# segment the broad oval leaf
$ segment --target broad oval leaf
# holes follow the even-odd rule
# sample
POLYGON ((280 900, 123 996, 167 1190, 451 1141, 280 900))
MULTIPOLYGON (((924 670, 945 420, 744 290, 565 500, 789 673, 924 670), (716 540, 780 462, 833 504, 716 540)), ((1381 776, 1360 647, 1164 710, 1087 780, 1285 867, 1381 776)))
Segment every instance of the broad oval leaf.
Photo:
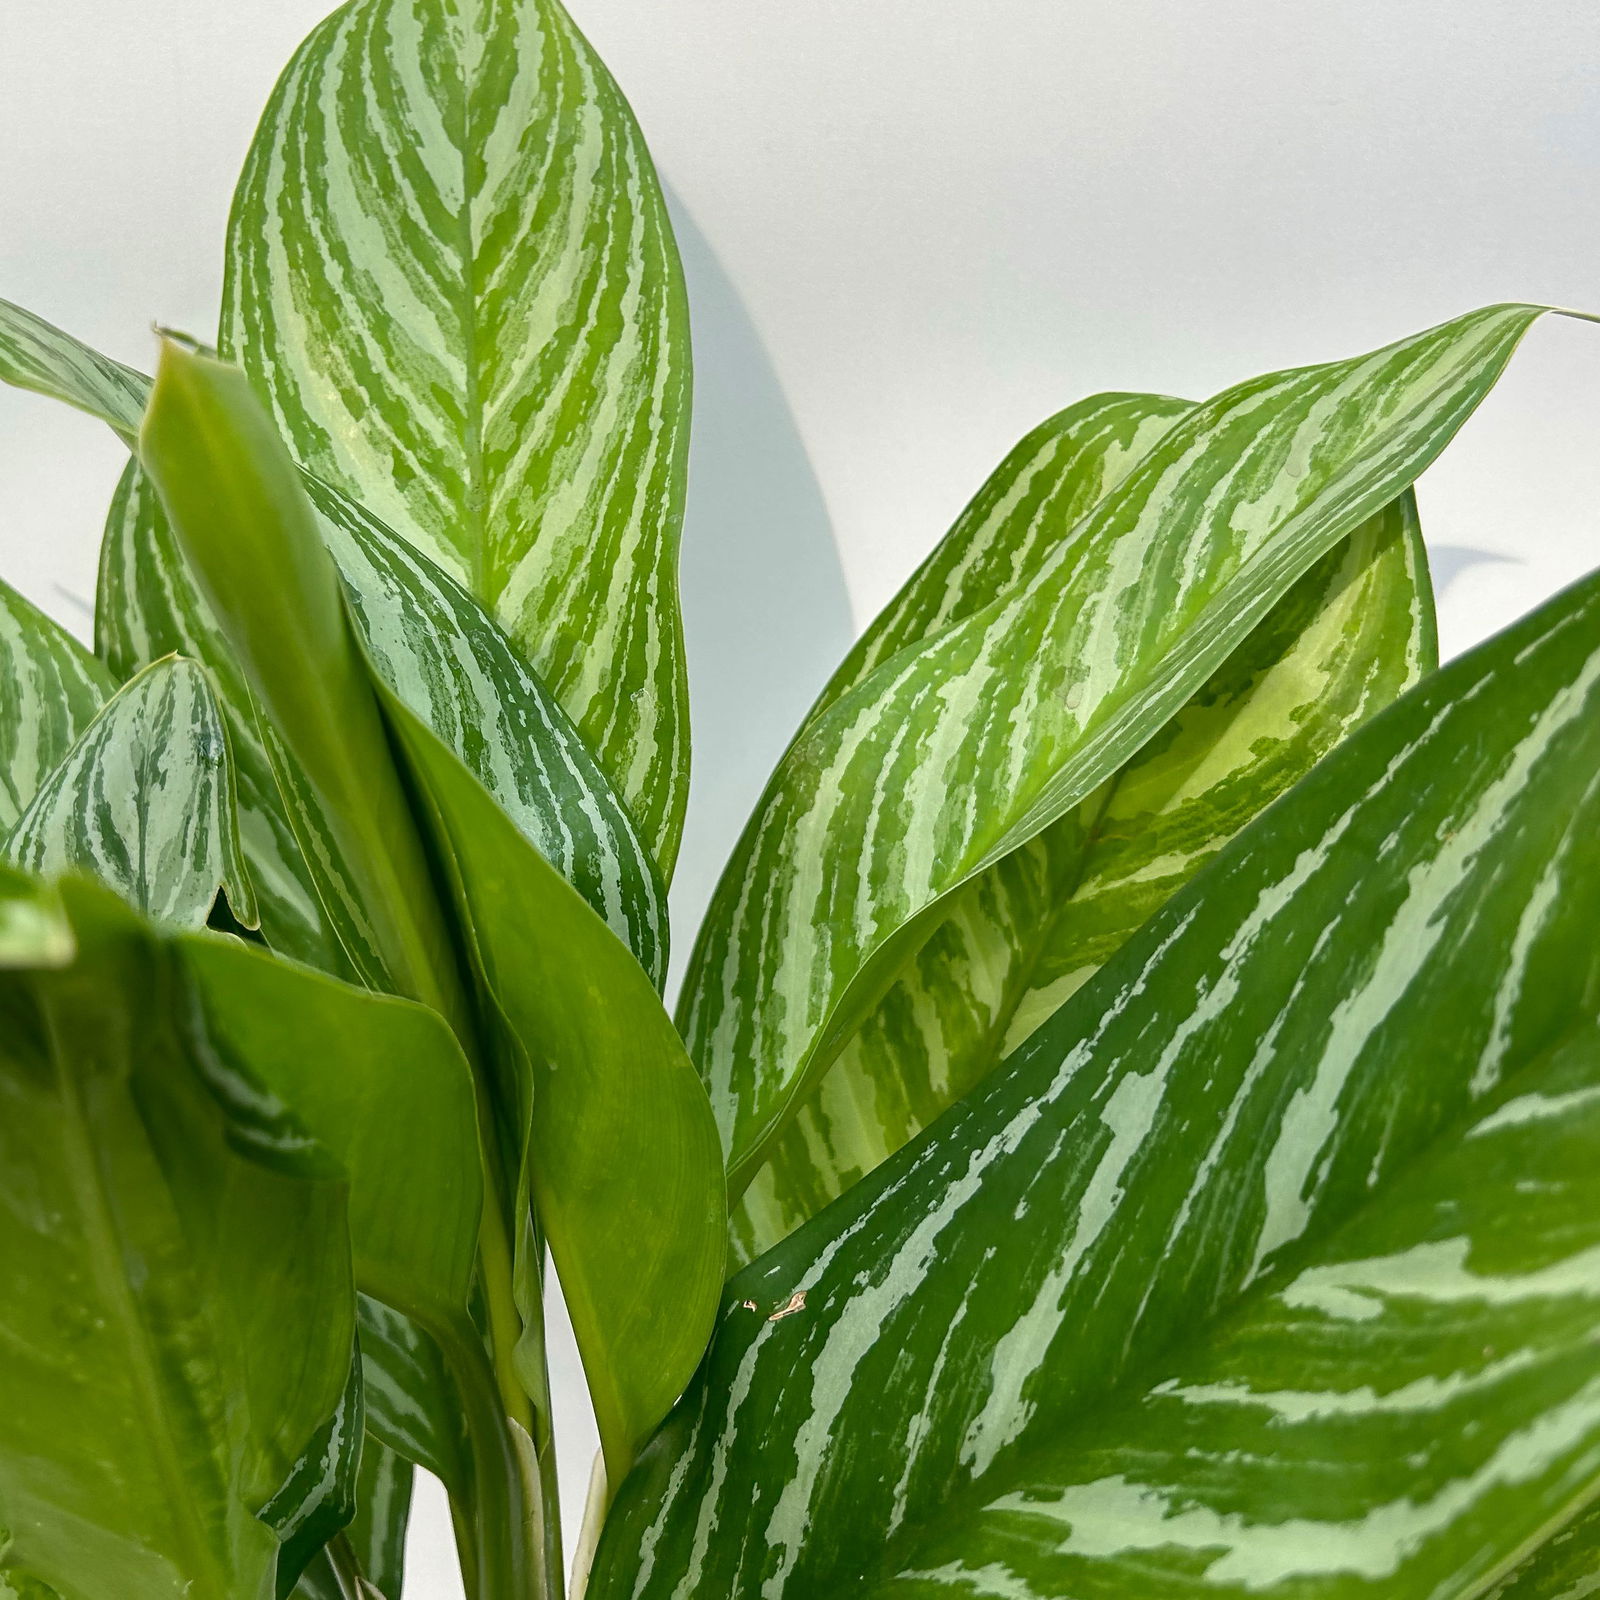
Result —
POLYGON ((1309 566, 1413 481, 1482 397, 1539 311, 1526 305, 1488 308, 1360 358, 1251 380, 1184 415, 1019 589, 891 658, 811 723, 781 765, 729 863, 691 961, 680 1015, 687 1044, 706 1075, 729 1156, 732 1193, 741 1194, 775 1135, 918 945, 940 901, 1079 805, 1167 724, 1309 566))
POLYGON ((153 921, 182 928, 204 927, 220 891, 225 894, 236 920, 246 928, 257 925, 255 901, 237 836, 232 768, 224 726, 203 669, 193 661, 171 657, 146 669, 110 698, 34 796, 5 841, 6 858, 30 872, 52 878, 74 868, 101 881, 153 921))
POLYGON ((325 21, 301 47, 271 98, 233 202, 221 347, 246 368, 301 462, 359 501, 465 584, 506 628, 582 731, 668 874, 676 853, 687 789, 687 702, 675 574, 686 470, 689 364, 686 296, 663 200, 639 131, 616 85, 556 0, 507 0, 461 7, 443 0, 354 0, 325 21))
POLYGON ((9 829, 115 687, 107 669, 63 629, 7 585, 0 583, 0 831, 9 829))
MULTIPOLYGON (((1268 1361, 1253 1389, 1361 1392, 1363 1315, 1389 1317, 1381 1283, 1339 1279, 1342 1241, 1388 1227, 1401 1248, 1417 1212, 1405 1188, 1473 1125, 1531 1117, 1553 1085, 1551 1053, 1594 1024, 1600 953, 1587 931, 1600 877, 1600 576, 1426 681, 1352 737, 1240 835, 987 1083, 833 1206, 733 1280, 708 1362, 623 1489, 599 1550, 591 1600, 709 1593, 776 1600, 870 1593, 1037 1593, 988 1541, 996 1507, 1025 1523, 1038 1464, 1093 1438, 1099 1420, 1202 1362, 1293 1282, 1316 1282, 1328 1315, 1295 1354, 1268 1361), (941 1584, 927 1560, 962 1541, 963 1571, 941 1584), (1347 1361, 1351 1391, 1324 1362, 1347 1361)), ((1410 1354, 1440 1380, 1502 1357, 1533 1367, 1579 1328, 1589 1347, 1579 1384, 1593 1388, 1600 1305, 1595 1163, 1562 1142, 1588 1122, 1559 1126, 1551 1234, 1491 1235, 1475 1255, 1474 1162, 1447 1187, 1458 1234, 1416 1280, 1419 1313, 1470 1270, 1513 1348, 1441 1345, 1430 1329, 1410 1354), (1559 1328, 1542 1314, 1519 1328, 1513 1300, 1558 1294, 1548 1274, 1570 1281, 1559 1328)), ((1513 1559, 1600 1483, 1600 1405, 1591 1391, 1573 1409, 1572 1362, 1557 1350, 1558 1381, 1520 1399, 1524 1474, 1497 1470, 1504 1424, 1441 1434, 1422 1494, 1471 1535, 1451 1547, 1466 1579, 1513 1559)), ((1381 1428, 1351 1444, 1360 1471, 1313 1475, 1315 1495, 1377 1491, 1391 1442, 1381 1428)), ((1198 1591, 1225 1548, 1206 1545, 1163 1574, 1198 1591)), ((1411 1509, 1411 1478, 1362 1525, 1380 1542, 1411 1509)), ((1190 1502, 1254 1462, 1194 1460, 1190 1502)), ((1239 1512, 1243 1527, 1328 1514, 1279 1502, 1239 1512)), ((1118 1507, 1107 1499, 1075 1537, 1116 1544, 1118 1507)), ((1549 1106, 1558 1119, 1592 1115, 1587 1091, 1549 1106)), ((1516 1153, 1486 1164, 1497 1181, 1523 1173, 1516 1153)), ((1291 1450, 1268 1489, 1300 1468, 1291 1450)), ((1031 1528, 1049 1522, 1048 1491, 1031 1528)))
POLYGON ((773 1146, 736 1214, 734 1236, 744 1261, 759 1255, 900 1147, 1008 1056, 1236 832, 1301 777, 1347 733, 1410 686, 1438 660, 1426 558, 1409 490, 1316 563, 1160 734, 1080 807, 949 898, 942 919, 773 1146))
POLYGON ((724 1273, 727 1217, 720 1146, 706 1093, 660 1000, 643 971, 594 912, 526 841, 465 766, 392 692, 385 699, 397 737, 432 815, 437 849, 448 863, 473 961, 489 1002, 510 1031, 508 1080, 529 1073, 526 1087, 507 1086, 530 1107, 526 1173, 577 1336, 612 1480, 619 1481, 643 1440, 688 1381, 709 1338, 724 1273))
POLYGON ((285 1130, 254 1082, 213 1075, 189 1045, 179 982, 166 948, 107 891, 70 878, 59 887, 77 949, 69 967, 0 974, 0 1256, 6 1261, 7 1291, 0 1305, 0 1522, 10 1534, 0 1565, 16 1581, 45 1583, 63 1600, 175 1600, 198 1594, 272 1600, 279 1542, 258 1517, 334 1408, 347 1377, 355 1323, 341 1181, 328 1158, 285 1130))

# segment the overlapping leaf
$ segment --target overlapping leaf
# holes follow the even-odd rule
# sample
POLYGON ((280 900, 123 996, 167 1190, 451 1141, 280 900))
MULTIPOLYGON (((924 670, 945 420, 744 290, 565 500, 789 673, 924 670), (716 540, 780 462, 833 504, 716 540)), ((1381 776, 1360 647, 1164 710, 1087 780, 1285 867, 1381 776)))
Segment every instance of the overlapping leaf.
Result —
POLYGON ((436 841, 450 863, 464 926, 471 930, 473 960, 493 1009, 509 1029, 514 1056, 530 1070, 531 1122, 526 1172, 573 1322, 613 1480, 625 1471, 641 1441, 688 1381, 709 1336, 725 1262, 727 1216, 716 1127, 703 1087, 652 985, 593 911, 519 834, 473 776, 396 696, 386 697, 394 727, 433 815, 436 841))
POLYGON ((0 583, 0 832, 9 829, 115 687, 108 671, 64 630, 7 585, 0 583))
POLYGON ((597 1560, 591 1600, 714 1592, 730 1599, 873 1594, 1266 1593, 1325 1597, 1381 1592, 1403 1596, 1474 1592, 1600 1489, 1600 1249, 1593 1139, 1600 952, 1585 933, 1600 883, 1600 577, 1420 685, 1348 740, 1181 892, 999 1072, 950 1115, 730 1284, 722 1326, 702 1372, 621 1493, 597 1560), (1192 1399, 1206 1422, 1156 1453, 1140 1419, 1192 1399), (1274 1425, 1227 1384, 1279 1400, 1274 1425), (1297 1313, 1293 1366, 1280 1353, 1289 1310, 1297 1313), (1276 1444, 1270 1464, 1255 1459, 1266 1423, 1276 1444))
POLYGON ((744 1198, 734 1232, 747 1261, 775 1243, 958 1100, 1022 1042, 1237 831, 1302 776, 1349 730, 1411 685, 1437 659, 1425 556, 1410 492, 1361 527, 1306 574, 1163 731, 1082 806, 952 896, 938 925, 781 1135, 744 1198))
POLYGON ((4 842, 5 856, 30 872, 53 877, 73 868, 100 880, 157 923, 186 928, 204 927, 219 893, 225 893, 236 920, 248 928, 257 924, 254 896, 237 837, 232 767, 221 717, 202 669, 192 661, 171 657, 146 669, 109 699, 37 791, 4 842))
POLYGON ((0 299, 0 381, 55 398, 102 419, 130 443, 138 432, 148 382, 142 375, 94 351, 31 312, 0 299))
MULTIPOLYGON (((294 1136, 252 1079, 212 1072, 189 1046, 180 994, 167 953, 107 891, 69 878, 60 889, 77 952, 66 967, 0 976, 0 1146, 0 1230, 7 1269, 0 1389, 0 1521, 10 1534, 2 1564, 20 1583, 44 1582, 63 1600, 172 1600, 199 1593, 271 1600, 279 1543, 258 1517, 334 1408, 349 1369, 354 1310, 344 1232, 343 1186, 327 1157, 294 1136)), ((8 900, 26 898, 7 873, 8 900)))
POLYGON ((1184 415, 1018 590, 889 659, 813 721, 788 754, 733 856, 690 964, 682 1016, 686 1041, 707 1076, 739 1193, 794 1108, 920 943, 940 901, 1079 805, 1163 728, 1311 565, 1410 484, 1486 392, 1538 310, 1504 305, 1475 313, 1367 356, 1249 381, 1184 415))
POLYGON ((677 542, 684 494, 689 384, 686 298, 664 206, 642 138, 616 86, 556 0, 499 0, 462 7, 439 0, 358 0, 339 9, 302 45, 270 101, 234 200, 221 348, 247 369, 301 462, 379 516, 467 586, 505 626, 576 723, 640 823, 665 872, 675 858, 687 787, 687 705, 676 589, 677 542))

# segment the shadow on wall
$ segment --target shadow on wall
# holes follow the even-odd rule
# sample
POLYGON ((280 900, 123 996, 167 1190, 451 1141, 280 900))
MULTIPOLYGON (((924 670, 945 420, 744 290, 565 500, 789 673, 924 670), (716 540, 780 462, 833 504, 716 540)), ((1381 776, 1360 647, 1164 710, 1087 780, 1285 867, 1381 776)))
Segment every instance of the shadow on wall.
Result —
POLYGON ((825 504, 785 397, 755 325, 703 234, 669 191, 669 205, 687 280, 693 327, 695 386, 688 497, 681 558, 681 583, 689 669, 694 767, 687 827, 671 897, 674 975, 682 972, 704 906, 772 767, 810 704, 855 636, 849 602, 825 504))

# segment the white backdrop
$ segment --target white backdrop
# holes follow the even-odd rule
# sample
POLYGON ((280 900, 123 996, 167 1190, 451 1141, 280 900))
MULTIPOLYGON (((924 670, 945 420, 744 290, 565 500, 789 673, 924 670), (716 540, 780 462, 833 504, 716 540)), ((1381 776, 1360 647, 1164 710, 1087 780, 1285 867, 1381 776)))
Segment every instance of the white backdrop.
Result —
MULTIPOLYGON (((1009 445, 1048 412, 1099 388, 1152 389, 1198 397, 1259 370, 1350 354, 1494 299, 1522 299, 1600 311, 1600 7, 1587 0, 591 0, 571 4, 634 102, 676 206, 696 322, 697 407, 683 577, 696 722, 696 783, 675 900, 680 951, 761 778, 854 629, 886 599, 1009 445)), ((227 199, 253 124, 279 66, 327 5, 315 0, 0 0, 0 295, 26 304, 128 362, 149 363, 151 319, 203 333, 214 323, 227 199)), ((1420 487, 1423 520, 1435 554, 1446 649, 1461 649, 1600 561, 1600 328, 1553 320, 1537 328, 1499 388, 1420 487)), ((87 421, 29 397, 0 392, 0 570, 33 598, 87 634, 99 524, 122 450, 87 421)), ((418 1519, 410 1594, 449 1597, 447 1525, 431 1497, 418 1519)), ((580 1498, 590 1445, 576 1426, 563 1489, 580 1498)), ((569 1351, 562 1388, 579 1393, 569 1351)))

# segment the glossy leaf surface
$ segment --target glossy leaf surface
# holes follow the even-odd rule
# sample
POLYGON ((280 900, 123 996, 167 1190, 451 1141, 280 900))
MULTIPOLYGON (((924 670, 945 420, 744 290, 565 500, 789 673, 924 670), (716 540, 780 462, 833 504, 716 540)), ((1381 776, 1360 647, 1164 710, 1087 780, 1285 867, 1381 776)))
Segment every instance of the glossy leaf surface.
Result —
MULTIPOLYGON (((1555 1088, 1553 1053, 1595 1023, 1600 955, 1584 932, 1600 883, 1600 577, 1429 679, 1353 736, 1239 836, 993 1077, 927 1133, 733 1281, 708 1362, 623 1489, 602 1543, 590 1597, 716 1594, 817 1599, 918 1583, 964 1538, 947 1593, 1041 1593, 991 1538, 990 1511, 1049 1521, 1049 1460, 1082 1447, 1114 1406, 1123 1416, 1270 1306, 1298 1274, 1324 1267, 1321 1309, 1293 1350, 1229 1377, 1257 1390, 1339 1394, 1358 1417, 1373 1377, 1362 1333, 1372 1321, 1425 1335, 1408 1352, 1443 1388, 1499 1359, 1532 1373, 1554 1349, 1556 1380, 1524 1392, 1522 1472, 1499 1471, 1500 1425, 1441 1433, 1425 1484, 1391 1484, 1391 1434, 1352 1433, 1349 1467, 1333 1477, 1286 1452, 1266 1488, 1307 1498, 1232 1504, 1227 1528, 1259 1549, 1333 1513, 1328 1495, 1370 1494, 1356 1533, 1367 1553, 1388 1547, 1412 1592, 1438 1558, 1485 1577, 1574 1510, 1600 1470, 1600 1416, 1592 1354, 1600 1322, 1589 1090, 1557 1105, 1549 1194, 1526 1197, 1528 1232, 1505 1237, 1458 1170, 1433 1198, 1406 1189, 1471 1127, 1555 1088), (1454 1281, 1515 1344, 1441 1344, 1425 1317, 1454 1281), (1410 1302, 1397 1282, 1392 1325, 1380 1267, 1364 1299, 1360 1266, 1380 1233, 1400 1249, 1437 1245, 1410 1302), (1419 1503, 1471 1538, 1394 1543, 1419 1503), (1549 1293, 1557 1299, 1530 1329, 1516 1319, 1549 1293), (1570 1356, 1589 1340, 1576 1387, 1570 1356), (1429 1236, 1430 1216, 1460 1230, 1429 1236)), ((1149 1497, 1159 1587, 1200 1593, 1237 1575, 1225 1543, 1171 1551, 1149 1497)), ((1252 1468, 1246 1453, 1216 1465, 1196 1457, 1172 1518, 1252 1468)), ((1059 1536, 1121 1547, 1125 1509, 1059 1536)), ((1336 1574, 1296 1595, 1361 1594, 1336 1574)), ((1488 1164, 1497 1175, 1523 1176, 1517 1151, 1488 1164)))
POLYGON ((1083 805, 951 897, 940 922, 779 1138, 736 1215, 735 1236, 746 1261, 768 1248, 897 1149, 970 1089, 1026 1038, 1234 834, 1304 774, 1353 727, 1390 702, 1436 661, 1430 587, 1414 506, 1409 492, 1355 532, 1300 580, 1169 725, 1083 805))
POLYGON ((69 634, 6 584, 0 582, 0 832, 9 829, 114 688, 110 673, 69 634))
POLYGON ((688 1381, 708 1338, 726 1258, 726 1216, 720 1148, 705 1091, 654 989, 642 970, 591 909, 524 839, 473 776, 419 719, 390 694, 387 709, 434 820, 436 841, 456 884, 462 925, 470 930, 473 960, 492 1010, 503 1018, 510 1034, 508 1057, 531 1076, 524 1085, 504 1073, 501 1093, 531 1110, 527 1176, 572 1317, 611 1470, 618 1479, 644 1437, 688 1381))
POLYGON ((677 546, 684 491, 689 389, 688 308, 656 175, 630 111, 610 77, 556 0, 504 0, 460 6, 441 0, 358 0, 331 15, 301 47, 270 101, 234 201, 221 347, 248 370, 296 455, 311 471, 364 504, 475 593, 505 626, 584 734, 669 872, 681 827, 687 780, 687 705, 676 589, 677 546))
POLYGON ((1481 399, 1538 311, 1511 305, 1478 312, 1361 358, 1254 379, 1182 417, 1022 588, 891 659, 810 725, 783 762, 732 858, 692 957, 681 1015, 687 1044, 707 1076, 738 1194, 787 1116, 917 945, 931 906, 1077 806, 1162 728, 1311 564, 1410 483, 1481 399))
POLYGON ((358 1286, 389 1305, 439 1323, 466 1318, 482 1203, 474 1098, 469 1067, 446 1023, 424 1007, 342 984, 230 940, 207 938, 184 943, 183 964, 196 981, 199 1018, 209 1045, 221 1062, 242 1061, 339 1162, 350 1182, 349 1225, 358 1286))
POLYGON ((221 717, 202 668, 183 658, 169 658, 146 669, 110 698, 38 790, 5 841, 6 857, 29 872, 53 878, 73 868, 101 881, 153 921, 178 928, 203 928, 219 892, 225 893, 237 922, 249 928, 257 923, 254 896, 237 835, 232 769, 221 717))
POLYGON ((292 1136, 252 1080, 212 1072, 187 1038, 182 998, 167 950, 107 891, 68 879, 60 888, 78 950, 70 965, 54 972, 12 971, 0 977, 0 1098, 0 1227, 8 1286, 0 1312, 7 1358, 0 1365, 0 1520, 10 1533, 3 1566, 49 1586, 65 1600, 170 1600, 197 1594, 271 1600, 278 1543, 258 1516, 333 1409, 346 1379, 354 1327, 342 1184, 327 1157, 292 1136))

